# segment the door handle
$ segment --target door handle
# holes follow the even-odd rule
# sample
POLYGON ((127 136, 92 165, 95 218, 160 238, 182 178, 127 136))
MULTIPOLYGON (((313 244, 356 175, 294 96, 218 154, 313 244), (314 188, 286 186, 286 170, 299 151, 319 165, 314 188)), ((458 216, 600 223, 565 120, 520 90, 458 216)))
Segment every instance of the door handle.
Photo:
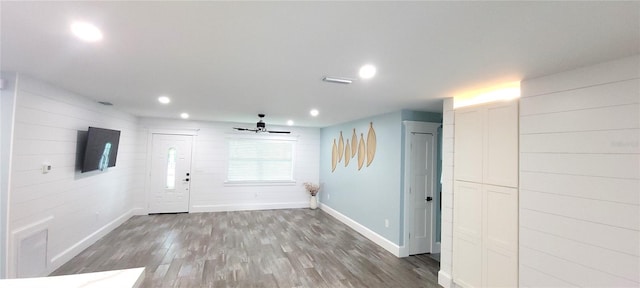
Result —
POLYGON ((429 196, 424 200, 428 201, 432 201, 433 199, 433 198, 429 196))

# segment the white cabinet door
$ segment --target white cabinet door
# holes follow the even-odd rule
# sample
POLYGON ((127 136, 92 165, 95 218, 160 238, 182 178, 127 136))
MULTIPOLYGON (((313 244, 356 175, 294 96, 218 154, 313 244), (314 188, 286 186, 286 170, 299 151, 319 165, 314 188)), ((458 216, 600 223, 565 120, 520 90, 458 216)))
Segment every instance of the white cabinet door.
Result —
POLYGON ((517 187, 518 183, 518 102, 515 101, 493 103, 486 106, 485 111, 483 152, 484 150, 483 165, 483 183, 502 186, 517 187))
POLYGON ((483 196, 481 184, 461 181, 455 181, 454 206, 454 212, 453 225, 454 229, 453 242, 453 278, 458 285, 465 287, 482 287, 482 234, 483 196))
POLYGON ((518 192, 517 188, 502 187, 484 184, 482 187, 482 192, 484 201, 482 226, 483 231, 482 235, 483 249, 483 264, 484 269, 483 278, 484 287, 517 287, 518 283, 518 192))
POLYGON ((518 101, 509 101, 462 108, 455 111, 454 166, 454 195, 453 278, 456 284, 463 287, 518 287, 518 146, 518 101))
POLYGON ((469 107, 455 110, 454 145, 454 179, 459 180, 482 183, 483 155, 483 116, 484 112, 476 107, 469 107))

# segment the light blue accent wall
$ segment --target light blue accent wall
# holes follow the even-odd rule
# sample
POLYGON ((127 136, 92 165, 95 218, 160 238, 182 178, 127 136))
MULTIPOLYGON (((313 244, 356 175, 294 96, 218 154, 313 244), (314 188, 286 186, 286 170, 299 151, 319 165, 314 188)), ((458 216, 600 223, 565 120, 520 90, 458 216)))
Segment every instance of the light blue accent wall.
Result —
POLYGON ((321 129, 320 144, 320 180, 322 187, 320 198, 321 202, 325 204, 394 243, 400 245, 400 218, 401 204, 400 200, 401 168, 401 146, 402 138, 401 111, 386 114, 354 121, 321 129), (360 172, 357 166, 357 156, 351 159, 348 167, 344 167, 344 158, 337 166, 334 172, 331 171, 331 158, 333 139, 337 142, 341 131, 346 144, 347 139, 351 140, 352 131, 355 127, 359 139, 362 132, 365 142, 371 121, 376 132, 377 146, 374 160, 370 166, 366 168, 366 160, 360 172), (389 227, 385 228, 385 219, 389 219, 389 227))
POLYGON ((402 120, 405 121, 416 121, 423 122, 442 123, 442 114, 440 113, 426 112, 420 111, 406 110, 406 109, 401 111, 402 115, 402 120))
POLYGON ((404 245, 404 206, 404 132, 403 120, 441 123, 443 114, 404 110, 396 112, 372 117, 328 127, 321 129, 320 180, 322 187, 319 200, 326 205, 350 218, 399 246, 404 245), (361 132, 366 140, 370 121, 372 122, 377 136, 377 146, 376 153, 373 163, 367 168, 366 163, 361 170, 357 170, 357 156, 351 159, 348 167, 344 167, 344 158, 337 166, 334 172, 331 172, 331 158, 333 139, 337 142, 342 130, 345 145, 347 139, 351 140, 352 131, 355 127, 359 139, 361 132), (389 220, 389 227, 384 227, 385 219, 389 220))

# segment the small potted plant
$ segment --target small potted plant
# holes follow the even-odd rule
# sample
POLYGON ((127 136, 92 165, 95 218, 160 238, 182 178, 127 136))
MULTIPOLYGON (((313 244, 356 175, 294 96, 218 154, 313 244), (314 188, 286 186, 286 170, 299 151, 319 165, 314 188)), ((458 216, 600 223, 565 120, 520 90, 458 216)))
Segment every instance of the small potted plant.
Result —
POLYGON ((310 195, 311 195, 310 202, 310 209, 316 209, 317 207, 317 196, 316 196, 320 189, 320 185, 308 182, 304 183, 305 188, 310 195))

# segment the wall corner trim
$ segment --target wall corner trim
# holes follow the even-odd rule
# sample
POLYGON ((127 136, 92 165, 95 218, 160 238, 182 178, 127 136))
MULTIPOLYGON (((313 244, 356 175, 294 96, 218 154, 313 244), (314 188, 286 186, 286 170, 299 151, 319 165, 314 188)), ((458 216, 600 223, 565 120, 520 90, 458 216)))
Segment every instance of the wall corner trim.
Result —
POLYGON ((446 272, 442 270, 441 269, 438 273, 438 284, 445 288, 454 288, 455 286, 450 275, 446 272))
POLYGON ((135 207, 137 208, 134 208, 130 211, 131 215, 131 216, 148 215, 148 210, 145 208, 139 207, 135 207))
POLYGON ((391 253, 397 257, 400 257, 400 247, 394 243, 385 238, 352 219, 333 209, 325 204, 321 203, 320 208, 325 212, 338 220, 353 229, 373 242, 391 253))

